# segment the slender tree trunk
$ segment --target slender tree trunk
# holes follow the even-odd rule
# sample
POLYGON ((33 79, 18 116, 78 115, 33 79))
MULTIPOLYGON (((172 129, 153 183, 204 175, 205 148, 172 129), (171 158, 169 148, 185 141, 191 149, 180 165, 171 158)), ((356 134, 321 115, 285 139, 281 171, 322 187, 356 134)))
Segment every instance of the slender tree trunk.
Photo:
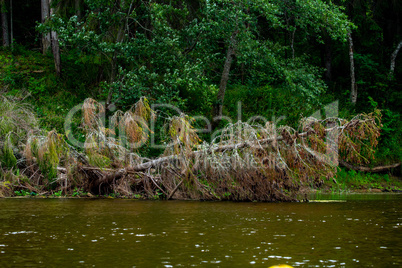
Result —
MULTIPOLYGON (((128 27, 128 19, 133 9, 134 0, 132 0, 130 4, 129 8, 125 9, 125 5, 126 3, 125 1, 121 1, 120 6, 120 11, 127 15, 120 20, 120 22, 118 26, 116 37, 115 39, 116 43, 123 43, 124 41, 125 34, 128 27)), ((115 51, 113 56, 111 60, 111 66, 110 83, 114 82, 117 75, 118 64, 117 63, 117 51, 115 51)), ((112 89, 110 89, 108 95, 106 102, 106 110, 109 110, 111 104, 113 93, 112 89)), ((112 26, 112 30, 113 32, 113 28, 112 26)))
POLYGON ((11 48, 13 48, 13 38, 14 40, 13 31, 13 4, 12 0, 10 0, 10 40, 11 48))
POLYGON ((353 46, 353 42, 352 38, 351 33, 348 33, 349 47, 350 68, 351 83, 351 87, 350 98, 352 104, 356 104, 357 98, 357 89, 355 79, 354 57, 353 46))
MULTIPOLYGON (((42 23, 44 23, 49 16, 50 13, 49 8, 49 0, 41 0, 41 15, 42 23)), ((47 54, 46 53, 50 47, 51 43, 50 33, 43 33, 42 36, 42 50, 43 54, 47 54)))
POLYGON ((237 43, 237 37, 238 31, 236 30, 232 35, 230 41, 229 47, 228 48, 223 70, 216 102, 214 105, 212 113, 213 117, 212 127, 215 129, 219 122, 219 117, 221 117, 222 113, 224 98, 228 80, 229 80, 229 77, 231 65, 235 54, 237 43))
POLYGON ((82 0, 75 0, 75 14, 77 17, 79 21, 82 17, 81 1, 82 0))
POLYGON ((4 47, 8 47, 10 45, 9 40, 9 34, 8 19, 5 1, 4 0, 0 2, 1 19, 2 35, 2 44, 4 47))
POLYGON ((294 46, 295 34, 297 27, 296 29, 296 25, 293 31, 292 30, 290 41, 292 52, 292 59, 296 58, 295 57, 295 50, 294 46))
MULTIPOLYGON (((57 33, 55 31, 51 31, 51 42, 53 55, 54 57, 55 69, 57 76, 61 76, 62 69, 61 68, 60 50, 59 46, 58 37, 57 33)), ((51 17, 54 13, 55 15, 55 9, 52 7, 51 6, 53 0, 49 0, 50 11, 50 15, 51 17)))
POLYGON ((402 42, 401 40, 392 54, 391 57, 390 70, 389 75, 389 79, 392 79, 394 73, 395 67, 396 58, 399 51, 402 47, 402 42))
POLYGON ((328 36, 326 36, 325 46, 324 61, 325 61, 324 65, 326 70, 325 71, 325 80, 328 82, 332 80, 332 49, 331 38, 328 36))

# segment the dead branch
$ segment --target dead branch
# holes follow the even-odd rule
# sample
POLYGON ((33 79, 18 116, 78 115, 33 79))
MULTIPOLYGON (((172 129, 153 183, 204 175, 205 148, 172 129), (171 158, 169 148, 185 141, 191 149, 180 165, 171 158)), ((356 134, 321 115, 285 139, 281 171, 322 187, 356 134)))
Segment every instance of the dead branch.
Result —
MULTIPOLYGON (((255 146, 266 145, 270 144, 274 142, 282 141, 285 139, 281 136, 279 136, 275 138, 271 138, 263 139, 259 140, 257 145, 255 142, 247 141, 242 142, 238 143, 221 146, 217 145, 211 146, 208 153, 215 152, 220 152, 247 148, 255 146)), ((179 159, 182 156, 176 155, 171 155, 169 156, 161 157, 138 165, 133 167, 127 168, 127 170, 134 171, 142 171, 150 169, 165 163, 179 159)), ((291 137, 293 138, 302 137, 306 137, 313 133, 309 132, 303 132, 301 133, 297 133, 291 137)), ((201 151, 194 151, 190 153, 187 157, 192 157, 205 152, 200 150, 201 151)), ((334 127, 326 129, 325 128, 325 132, 329 132, 333 131, 337 129, 342 129, 345 127, 334 127)))
POLYGON ((170 200, 181 185, 184 181, 184 180, 183 178, 180 182, 175 188, 169 195, 167 198, 167 200, 170 200))
POLYGON ((373 168, 361 166, 355 166, 348 163, 344 161, 340 160, 339 162, 341 166, 345 167, 351 170, 359 171, 364 172, 370 172, 375 173, 380 172, 387 171, 391 169, 399 167, 401 164, 402 163, 397 163, 390 165, 382 166, 378 166, 373 168))

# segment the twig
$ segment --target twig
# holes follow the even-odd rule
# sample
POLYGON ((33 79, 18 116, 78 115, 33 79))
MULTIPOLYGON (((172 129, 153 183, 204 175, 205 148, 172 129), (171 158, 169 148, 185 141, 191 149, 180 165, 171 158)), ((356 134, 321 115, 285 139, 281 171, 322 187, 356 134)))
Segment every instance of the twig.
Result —
POLYGON ((150 179, 151 179, 151 180, 158 189, 162 191, 165 196, 168 196, 166 192, 158 185, 152 177, 153 176, 151 176, 147 174, 146 176, 150 179))
POLYGON ((180 182, 170 194, 167 199, 168 200, 170 200, 175 193, 183 182, 184 181, 184 177, 180 182))

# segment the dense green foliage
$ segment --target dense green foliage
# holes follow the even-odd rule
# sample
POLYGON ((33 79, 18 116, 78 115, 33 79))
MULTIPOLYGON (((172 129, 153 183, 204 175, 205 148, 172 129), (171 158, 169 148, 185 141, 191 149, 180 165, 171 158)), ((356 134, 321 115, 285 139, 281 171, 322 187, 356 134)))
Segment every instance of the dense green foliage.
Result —
POLYGON ((402 184, 400 180, 393 180, 388 174, 382 175, 384 174, 369 173, 357 172, 353 170, 345 171, 347 170, 341 170, 337 173, 336 182, 331 185, 331 190, 336 192, 339 191, 357 191, 361 190, 362 192, 369 191, 373 189, 377 189, 386 192, 390 192, 394 190, 398 190, 402 188, 402 184))

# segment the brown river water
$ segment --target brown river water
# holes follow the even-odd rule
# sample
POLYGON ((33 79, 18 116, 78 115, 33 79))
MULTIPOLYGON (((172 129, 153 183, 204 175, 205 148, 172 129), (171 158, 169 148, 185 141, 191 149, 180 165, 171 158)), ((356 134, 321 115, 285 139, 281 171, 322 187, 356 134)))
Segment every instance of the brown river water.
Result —
POLYGON ((147 201, 112 199, 0 199, 0 267, 268 267, 272 265, 287 264, 296 267, 402 267, 402 194, 378 194, 342 196, 317 196, 318 199, 331 199, 331 202, 287 203, 249 203, 181 201, 147 201))

